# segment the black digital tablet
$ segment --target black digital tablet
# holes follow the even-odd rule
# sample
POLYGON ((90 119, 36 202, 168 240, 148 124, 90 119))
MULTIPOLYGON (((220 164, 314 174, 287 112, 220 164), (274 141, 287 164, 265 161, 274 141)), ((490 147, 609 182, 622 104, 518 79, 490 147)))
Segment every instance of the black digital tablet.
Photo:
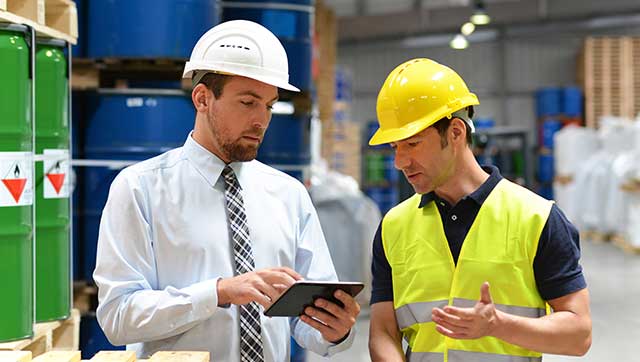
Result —
POLYGON ((321 298, 332 302, 340 306, 344 305, 333 296, 336 290, 342 290, 354 297, 363 289, 364 284, 360 282, 331 282, 309 281, 298 281, 288 288, 264 313, 266 316, 273 317, 279 316, 294 317, 302 315, 305 307, 312 306, 316 299, 321 298))

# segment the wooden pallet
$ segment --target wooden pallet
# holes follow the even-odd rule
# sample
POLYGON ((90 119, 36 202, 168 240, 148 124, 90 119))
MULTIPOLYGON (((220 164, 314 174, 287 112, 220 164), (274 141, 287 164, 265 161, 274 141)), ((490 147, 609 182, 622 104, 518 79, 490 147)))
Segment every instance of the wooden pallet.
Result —
POLYGON ((630 180, 621 185, 621 189, 626 192, 633 193, 640 193, 640 180, 636 179, 632 180, 630 180))
POLYGON ((582 83, 585 94, 585 107, 586 123, 588 127, 598 128, 600 116, 615 116, 629 118, 635 117, 634 110, 634 84, 639 83, 640 78, 635 79, 632 71, 634 38, 628 37, 589 37, 585 41, 578 67, 580 73, 578 77, 582 83))
MULTIPOLYGON (((199 351, 160 351, 152 355, 150 359, 137 359, 134 351, 101 351, 89 360, 82 360, 90 362, 187 362, 210 362, 210 353, 199 351)), ((80 362, 81 360, 81 351, 53 351, 45 353, 32 359, 31 351, 0 351, 0 362, 80 362)))
POLYGON ((72 44, 77 44, 78 30, 77 10, 75 2, 68 0, 0 0, 0 22, 6 22, 27 25, 34 28, 38 36, 40 36, 64 40, 72 44))
POLYGON ((613 235, 593 230, 587 230, 585 231, 580 231, 580 238, 583 240, 587 240, 591 241, 595 243, 603 243, 611 241, 613 235))
POLYGON ((148 59, 114 58, 88 59, 84 58, 73 58, 71 85, 74 90, 84 90, 102 88, 129 88, 129 81, 161 81, 180 82, 182 89, 191 89, 191 80, 182 80, 182 74, 186 60, 170 58, 164 59, 148 59))
POLYGON ((50 351, 71 351, 78 350, 79 346, 79 337, 80 315, 78 309, 72 309, 70 317, 66 320, 34 324, 34 334, 32 338, 5 343, 0 343, 0 351, 31 351, 34 357, 50 351))
POLYGON ((85 315, 96 310, 98 305, 98 296, 97 298, 98 291, 96 286, 89 284, 85 282, 74 281, 73 286, 73 308, 77 309, 81 315, 85 315))
POLYGON ((629 242, 628 242, 626 238, 620 235, 614 235, 611 239, 612 243, 620 248, 625 252, 629 254, 638 255, 640 255, 640 246, 634 245, 629 242))
POLYGON ((633 110, 633 115, 640 115, 640 37, 635 37, 631 39, 632 45, 632 51, 631 70, 633 82, 631 90, 632 90, 633 110))

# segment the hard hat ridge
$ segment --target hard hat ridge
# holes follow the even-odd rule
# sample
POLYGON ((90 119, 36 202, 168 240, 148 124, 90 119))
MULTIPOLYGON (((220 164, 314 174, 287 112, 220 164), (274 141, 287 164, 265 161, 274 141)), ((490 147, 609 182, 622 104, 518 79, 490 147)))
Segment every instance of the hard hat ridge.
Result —
POLYGON ((248 77, 284 89, 296 92, 300 90, 289 83, 288 62, 287 55, 282 45, 276 36, 260 24, 245 20, 234 20, 217 25, 205 33, 198 41, 194 47, 190 59, 185 66, 183 78, 191 78, 195 75, 201 77, 200 73, 213 72, 248 77))

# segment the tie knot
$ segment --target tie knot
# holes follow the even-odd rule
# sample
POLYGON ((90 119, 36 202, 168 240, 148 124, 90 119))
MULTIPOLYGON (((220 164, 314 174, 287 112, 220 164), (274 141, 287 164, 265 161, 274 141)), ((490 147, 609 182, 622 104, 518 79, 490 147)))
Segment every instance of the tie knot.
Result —
POLYGON ((226 185, 229 186, 233 187, 240 188, 236 175, 234 171, 229 165, 225 165, 225 166, 222 172, 222 175, 224 179, 226 185))

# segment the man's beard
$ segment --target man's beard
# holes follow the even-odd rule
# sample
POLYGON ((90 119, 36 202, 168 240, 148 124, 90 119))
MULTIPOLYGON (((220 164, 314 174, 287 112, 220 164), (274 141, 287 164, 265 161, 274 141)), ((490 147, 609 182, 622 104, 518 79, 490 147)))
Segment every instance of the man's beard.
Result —
POLYGON ((264 136, 264 132, 256 128, 253 132, 245 132, 237 139, 232 141, 223 137, 230 132, 223 127, 219 123, 215 122, 213 115, 209 115, 208 120, 212 130, 212 135, 220 146, 226 157, 232 162, 243 162, 250 161, 256 158, 258 150, 264 136), (259 144, 242 145, 241 142, 243 135, 260 138, 261 140, 259 144))
POLYGON ((240 138, 234 142, 226 142, 221 145, 224 152, 230 160, 232 162, 243 162, 250 161, 256 158, 259 147, 260 144, 256 145, 250 145, 244 146, 240 144, 240 138))

